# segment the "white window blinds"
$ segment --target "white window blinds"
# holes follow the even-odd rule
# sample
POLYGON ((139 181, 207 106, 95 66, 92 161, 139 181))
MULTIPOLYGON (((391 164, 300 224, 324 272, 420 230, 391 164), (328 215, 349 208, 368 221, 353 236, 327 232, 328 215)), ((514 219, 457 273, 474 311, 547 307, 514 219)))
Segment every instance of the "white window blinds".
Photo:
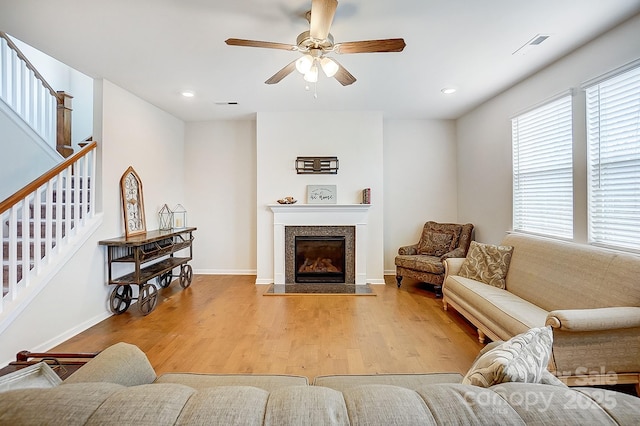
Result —
POLYGON ((589 239, 591 243, 625 249, 640 250, 640 67, 635 68, 586 88, 587 108, 587 126, 589 165, 589 239))
POLYGON ((572 96, 569 94, 512 119, 513 161, 513 226, 514 230, 564 238, 573 238, 573 183, 572 152, 572 96))

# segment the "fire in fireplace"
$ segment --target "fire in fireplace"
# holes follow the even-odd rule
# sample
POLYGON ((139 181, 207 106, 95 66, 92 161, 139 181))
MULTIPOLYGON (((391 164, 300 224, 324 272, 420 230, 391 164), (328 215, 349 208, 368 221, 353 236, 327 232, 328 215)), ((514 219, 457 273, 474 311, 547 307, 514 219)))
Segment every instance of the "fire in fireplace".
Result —
POLYGON ((295 236, 295 282, 300 283, 345 283, 345 236, 295 236))

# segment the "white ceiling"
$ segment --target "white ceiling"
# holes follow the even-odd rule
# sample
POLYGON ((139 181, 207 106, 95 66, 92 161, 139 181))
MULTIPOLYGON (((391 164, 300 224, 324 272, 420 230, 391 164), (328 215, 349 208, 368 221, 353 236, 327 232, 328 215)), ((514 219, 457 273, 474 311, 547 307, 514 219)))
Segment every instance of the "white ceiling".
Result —
POLYGON ((254 117, 260 111, 327 110, 381 110, 389 118, 455 118, 640 11, 640 0, 340 0, 331 30, 336 42, 403 37, 408 45, 402 53, 340 55, 337 60, 359 80, 346 88, 321 74, 317 87, 317 99, 306 89, 302 76, 295 72, 276 85, 265 85, 264 81, 300 54, 289 51, 227 46, 223 41, 230 37, 294 44, 298 34, 309 28, 303 14, 310 9, 311 0, 46 0, 0 0, 0 29, 91 77, 107 79, 185 121, 254 117), (511 54, 538 34, 551 35, 549 39, 526 55, 511 54), (457 87, 457 94, 445 96, 440 90, 447 86, 457 87), (182 90, 192 90, 197 95, 190 100, 179 95, 182 90), (216 105, 226 101, 235 101, 239 105, 216 105))

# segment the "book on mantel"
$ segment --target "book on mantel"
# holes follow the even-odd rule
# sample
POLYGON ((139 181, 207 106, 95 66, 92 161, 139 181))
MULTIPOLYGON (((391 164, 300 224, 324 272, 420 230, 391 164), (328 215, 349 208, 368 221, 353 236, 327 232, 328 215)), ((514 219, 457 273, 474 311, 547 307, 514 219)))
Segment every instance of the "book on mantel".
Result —
POLYGON ((362 190, 362 204, 371 204, 371 190, 370 188, 366 188, 362 190))

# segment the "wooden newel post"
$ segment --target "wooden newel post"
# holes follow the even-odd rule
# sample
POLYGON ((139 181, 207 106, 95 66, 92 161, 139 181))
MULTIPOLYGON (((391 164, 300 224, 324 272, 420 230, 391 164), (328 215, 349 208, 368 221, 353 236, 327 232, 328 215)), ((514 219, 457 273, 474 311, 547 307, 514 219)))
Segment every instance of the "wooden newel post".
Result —
POLYGON ((57 91, 58 96, 57 107, 57 131, 56 150, 65 158, 66 158, 73 154, 71 135, 72 110, 71 106, 73 97, 63 91, 57 91))

